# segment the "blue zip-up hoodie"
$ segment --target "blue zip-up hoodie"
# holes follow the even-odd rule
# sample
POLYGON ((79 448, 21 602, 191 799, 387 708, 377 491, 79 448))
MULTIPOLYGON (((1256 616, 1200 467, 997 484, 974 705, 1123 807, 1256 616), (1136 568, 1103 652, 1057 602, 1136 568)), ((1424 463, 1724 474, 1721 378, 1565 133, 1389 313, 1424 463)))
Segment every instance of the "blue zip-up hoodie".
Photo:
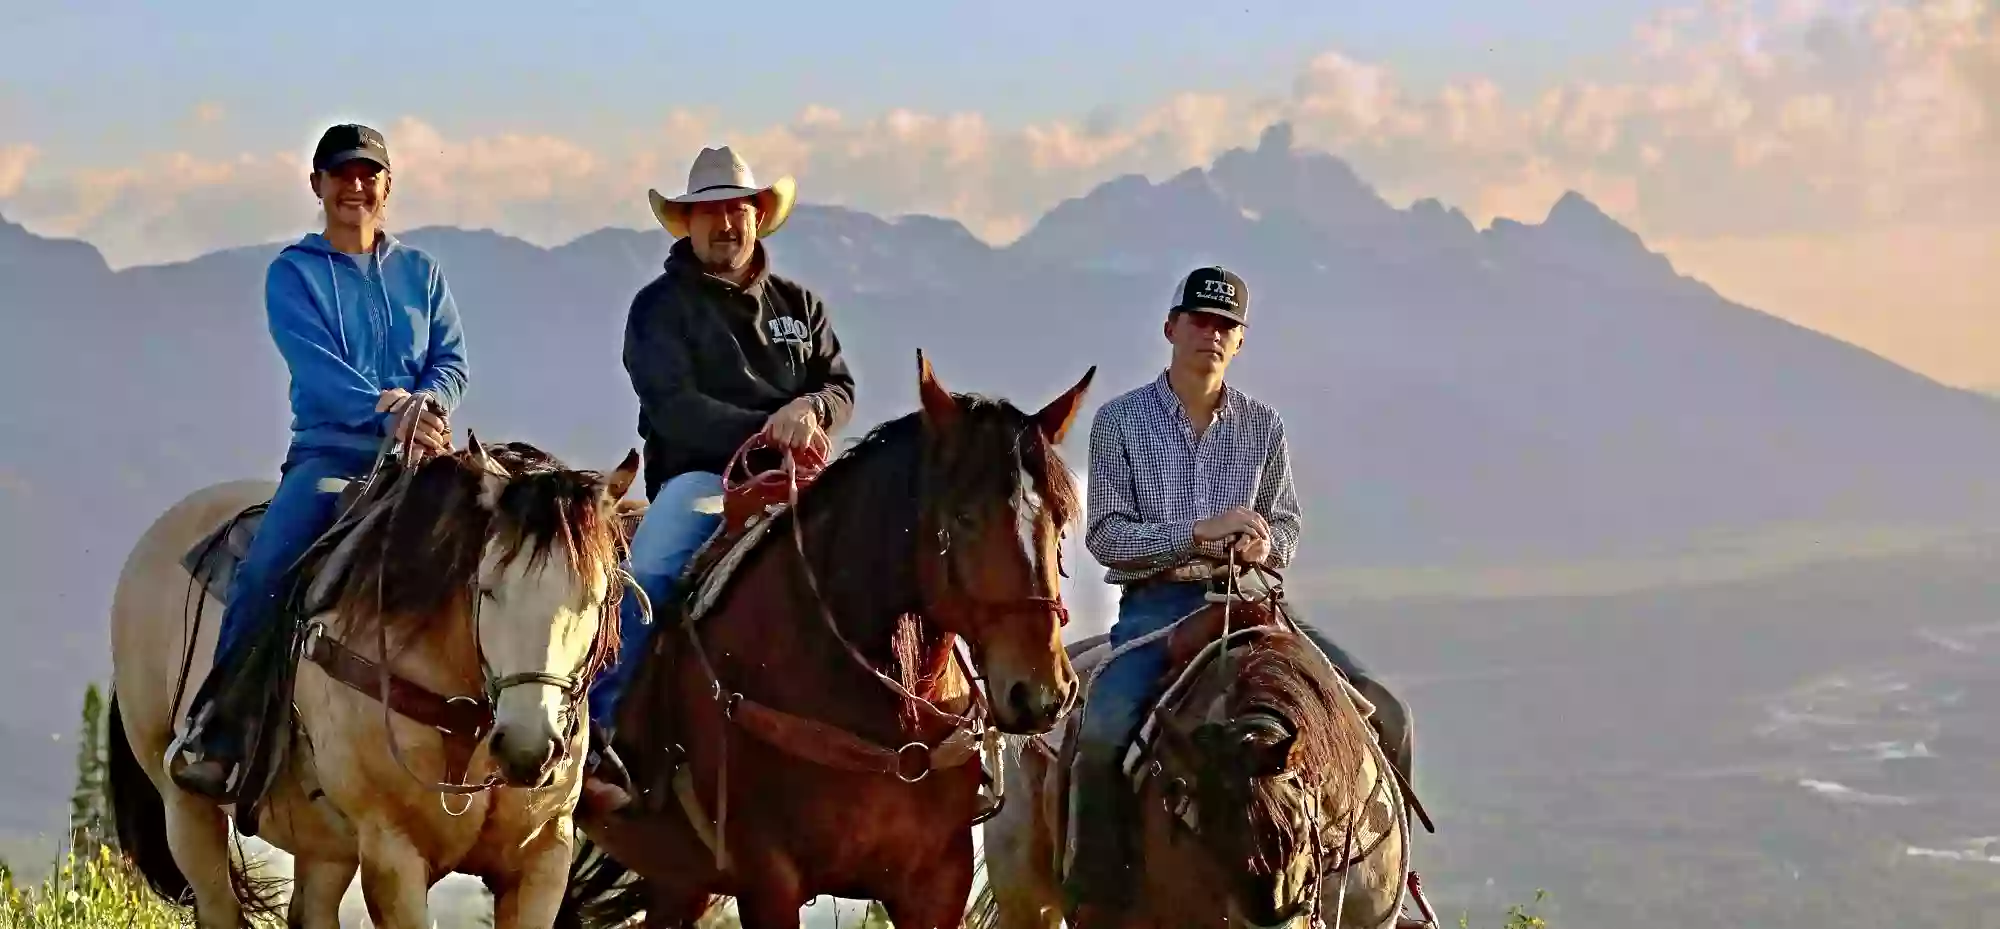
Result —
POLYGON ((375 410, 382 391, 393 388, 428 394, 449 413, 459 405, 468 381, 460 315, 440 267, 426 252, 402 244, 386 233, 378 233, 372 275, 360 257, 342 253, 316 232, 283 249, 266 271, 266 305, 269 329, 290 371, 293 446, 377 450, 393 418, 375 410))

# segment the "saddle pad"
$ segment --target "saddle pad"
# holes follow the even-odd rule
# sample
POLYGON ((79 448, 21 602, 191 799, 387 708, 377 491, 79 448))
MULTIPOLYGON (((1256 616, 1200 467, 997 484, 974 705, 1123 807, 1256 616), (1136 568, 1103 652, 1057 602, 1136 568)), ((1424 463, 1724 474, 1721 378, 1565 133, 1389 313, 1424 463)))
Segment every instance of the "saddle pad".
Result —
POLYGON ((203 537, 183 555, 181 563, 206 593, 219 601, 224 600, 239 564, 246 558, 253 540, 268 507, 267 501, 250 505, 203 537))
MULTIPOLYGON (((781 505, 769 515, 754 520, 712 567, 697 580, 699 584, 689 604, 689 622, 695 622, 702 618, 717 602, 743 561, 764 537, 783 509, 781 505)), ((699 561, 699 552, 694 560, 699 561)))

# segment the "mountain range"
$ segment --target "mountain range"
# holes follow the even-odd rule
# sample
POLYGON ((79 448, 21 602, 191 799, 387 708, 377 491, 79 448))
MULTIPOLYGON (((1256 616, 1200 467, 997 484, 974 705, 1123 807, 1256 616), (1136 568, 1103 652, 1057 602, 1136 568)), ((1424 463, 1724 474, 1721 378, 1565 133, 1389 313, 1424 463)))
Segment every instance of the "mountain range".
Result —
MULTIPOLYGON (((1780 526, 1880 525, 1991 528, 2000 520, 2000 401, 1933 381, 1857 347, 1730 301, 1688 276, 1581 195, 1565 194, 1539 223, 1500 219, 1484 230, 1436 199, 1395 208, 1335 156, 1299 149, 1281 125, 1257 143, 1160 182, 1123 176, 1053 208, 1016 242, 992 248, 954 221, 918 215, 888 220, 846 208, 804 205, 768 243, 777 269, 823 295, 859 381, 855 431, 915 406, 915 350, 926 350, 945 385, 1039 405, 1097 364, 1090 408, 1155 376, 1167 355, 1160 327, 1172 287, 1190 267, 1217 261, 1241 273, 1251 290, 1251 323, 1231 380, 1284 415, 1308 527, 1297 573, 1348 565, 1492 564, 1668 551, 1780 526)), ((11 594, 0 622, 0 735, 10 745, 38 745, 70 729, 81 682, 108 674, 106 615, 117 568, 144 525, 187 492, 217 480, 274 475, 286 440, 285 372, 263 324, 262 273, 281 242, 231 249, 176 264, 113 270, 90 244, 41 237, 0 218, 0 584, 11 594)), ((618 358, 630 297, 659 271, 669 243, 661 230, 605 229, 550 249, 493 232, 431 227, 396 232, 441 260, 466 320, 473 386, 453 425, 491 440, 528 439, 582 466, 608 467, 635 444, 636 405, 618 358)), ((47 828, 67 788, 67 750, 0 757, 0 832, 47 828)), ((1081 428, 1069 448, 1073 467, 1086 468, 1081 428)))

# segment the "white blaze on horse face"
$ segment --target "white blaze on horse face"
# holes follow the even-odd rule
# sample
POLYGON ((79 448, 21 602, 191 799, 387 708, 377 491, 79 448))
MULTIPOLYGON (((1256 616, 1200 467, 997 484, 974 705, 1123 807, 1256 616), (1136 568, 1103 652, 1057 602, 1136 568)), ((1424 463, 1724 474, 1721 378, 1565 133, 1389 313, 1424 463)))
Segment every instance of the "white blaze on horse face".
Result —
MULTIPOLYGON (((495 552, 489 551, 480 569, 482 596, 476 617, 479 642, 491 678, 498 681, 515 675, 539 673, 572 680, 580 673, 593 645, 607 588, 604 578, 594 579, 586 590, 568 568, 566 554, 558 549, 530 569, 525 553, 502 567, 495 552)), ((585 712, 562 688, 538 681, 509 686, 498 695, 495 710, 494 744, 528 764, 547 750, 551 757, 560 753, 559 743, 569 732, 568 714, 585 712)))
POLYGON ((1044 563, 1040 555, 1039 530, 1044 501, 1026 468, 1017 463, 1015 492, 1012 501, 1017 523, 1017 533, 1030 574, 1039 580, 1044 573, 1044 563))

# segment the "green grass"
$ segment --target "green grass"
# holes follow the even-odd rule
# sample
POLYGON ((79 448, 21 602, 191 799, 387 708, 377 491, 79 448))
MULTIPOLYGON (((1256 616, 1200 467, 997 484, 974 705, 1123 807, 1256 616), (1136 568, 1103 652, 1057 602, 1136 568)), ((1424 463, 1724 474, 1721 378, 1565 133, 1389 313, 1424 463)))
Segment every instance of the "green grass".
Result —
POLYGON ((69 850, 40 886, 18 887, 9 868, 0 863, 0 929, 180 929, 194 925, 192 910, 168 904, 156 895, 123 858, 107 846, 99 845, 88 851, 69 850))
MULTIPOLYGON (((1517 904, 1508 909, 1507 921, 1503 925, 1502 929, 1547 929, 1548 924, 1545 919, 1533 913, 1529 908, 1517 904)), ((1458 921, 1459 929, 1469 929, 1469 915, 1461 914, 1458 921)), ((1544 890, 1537 889, 1535 899, 1536 905, 1544 902, 1548 895, 1544 890)))

